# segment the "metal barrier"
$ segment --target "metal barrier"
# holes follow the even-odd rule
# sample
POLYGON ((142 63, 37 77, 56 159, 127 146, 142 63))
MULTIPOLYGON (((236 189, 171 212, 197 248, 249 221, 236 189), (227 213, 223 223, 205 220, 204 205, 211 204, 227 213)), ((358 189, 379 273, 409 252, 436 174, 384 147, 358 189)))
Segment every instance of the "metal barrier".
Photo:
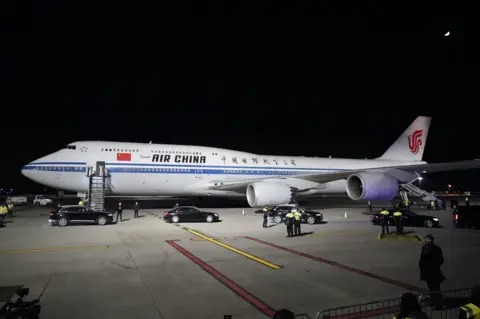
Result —
MULTIPOLYGON (((471 295, 471 288, 465 289, 449 290, 436 293, 432 293, 416 294, 423 312, 431 319, 454 319, 458 318, 459 312, 459 307, 469 302, 471 295)), ((381 319, 392 319, 399 311, 400 301, 400 297, 368 303, 329 309, 317 313, 316 319, 381 319)))

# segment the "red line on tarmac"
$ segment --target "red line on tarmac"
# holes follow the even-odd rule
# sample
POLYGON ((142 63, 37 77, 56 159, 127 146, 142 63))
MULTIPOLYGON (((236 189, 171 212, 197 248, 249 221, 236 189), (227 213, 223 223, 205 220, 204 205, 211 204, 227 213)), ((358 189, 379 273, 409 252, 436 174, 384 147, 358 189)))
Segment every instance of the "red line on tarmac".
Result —
POLYGON ((235 293, 240 297, 249 303, 270 318, 273 317, 276 311, 271 307, 249 292, 238 285, 218 271, 179 245, 175 242, 171 240, 166 240, 166 242, 176 249, 181 253, 219 281, 224 285, 235 293))
POLYGON ((300 252, 300 251, 295 250, 281 246, 252 237, 246 236, 244 238, 264 244, 273 247, 301 256, 327 264, 352 272, 381 281, 412 291, 419 292, 428 292, 424 289, 385 277, 368 272, 345 265, 340 263, 323 258, 300 252))

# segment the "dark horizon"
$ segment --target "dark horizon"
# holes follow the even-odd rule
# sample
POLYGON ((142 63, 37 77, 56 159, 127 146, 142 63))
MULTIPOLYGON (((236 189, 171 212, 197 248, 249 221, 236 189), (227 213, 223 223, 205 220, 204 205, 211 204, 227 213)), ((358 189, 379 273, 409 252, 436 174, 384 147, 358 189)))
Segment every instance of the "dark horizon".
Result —
MULTIPOLYGON (((181 6, 163 11, 118 6, 116 14, 102 14, 113 9, 97 7, 94 14, 88 6, 69 3, 59 5, 47 2, 39 4, 14 3, 6 12, 5 55, 0 66, 4 92, 2 96, 5 152, 0 169, 0 187, 28 188, 34 185, 20 174, 21 167, 74 141, 101 140, 212 146, 255 153, 315 157, 374 158, 380 156, 418 115, 433 116, 424 158, 428 163, 479 158, 475 147, 477 119, 470 110, 477 104, 476 86, 470 75, 477 69, 474 48, 467 48, 468 31, 466 22, 443 2, 432 8, 398 7, 398 16, 392 16, 382 7, 331 7, 322 9, 323 15, 314 15, 318 8, 282 8, 267 16, 260 9, 243 11, 210 5, 191 12, 181 6)), ((435 188, 448 183, 475 190, 478 171, 434 174, 424 179, 424 186, 435 188)))

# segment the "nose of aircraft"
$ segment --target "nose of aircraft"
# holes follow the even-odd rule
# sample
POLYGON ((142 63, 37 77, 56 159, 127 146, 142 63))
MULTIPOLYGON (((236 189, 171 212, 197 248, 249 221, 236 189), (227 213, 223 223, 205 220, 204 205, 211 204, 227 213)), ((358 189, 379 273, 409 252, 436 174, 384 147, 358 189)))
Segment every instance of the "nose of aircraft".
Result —
POLYGON ((23 175, 28 178, 32 177, 31 176, 31 173, 32 167, 31 163, 28 164, 22 167, 21 171, 22 175, 23 175))

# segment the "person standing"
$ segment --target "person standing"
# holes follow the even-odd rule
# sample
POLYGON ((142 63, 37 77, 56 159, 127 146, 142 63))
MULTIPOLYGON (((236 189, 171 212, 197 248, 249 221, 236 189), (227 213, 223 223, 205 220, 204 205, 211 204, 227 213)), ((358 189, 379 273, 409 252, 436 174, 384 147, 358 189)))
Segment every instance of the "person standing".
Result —
POLYGON ((381 216, 382 234, 383 235, 390 233, 389 232, 389 226, 388 228, 389 222, 389 218, 390 212, 384 208, 383 207, 381 213, 380 211, 381 216))
POLYGON ((290 211, 293 213, 294 217, 294 236, 300 236, 301 234, 301 220, 302 214, 295 208, 294 208, 290 211))
POLYGON ((429 290, 432 294, 432 300, 438 308, 441 304, 441 294, 438 293, 441 291, 441 283, 445 281, 445 277, 441 270, 444 260, 442 249, 434 243, 434 237, 429 233, 425 238, 425 244, 422 248, 419 262, 420 276, 420 281, 426 281, 429 290))
POLYGON ((403 214, 398 210, 393 214, 393 218, 395 222, 396 228, 396 234, 399 235, 403 235, 403 214))
POLYGON ((290 212, 284 217, 286 217, 285 222, 286 227, 287 231, 287 237, 293 237, 293 232, 294 218, 294 214, 291 212, 290 212))
POLYGON ((369 212, 372 212, 372 205, 370 201, 368 201, 368 204, 369 212))
POLYGON ((261 227, 265 228, 268 228, 268 208, 265 206, 263 209, 263 226, 261 227))
POLYGON ((134 218, 138 218, 139 208, 140 210, 138 202, 135 202, 134 207, 134 218))
POLYGON ((118 219, 120 218, 120 222, 123 222, 123 211, 122 204, 120 201, 118 204, 116 220, 116 223, 118 223, 118 219))

